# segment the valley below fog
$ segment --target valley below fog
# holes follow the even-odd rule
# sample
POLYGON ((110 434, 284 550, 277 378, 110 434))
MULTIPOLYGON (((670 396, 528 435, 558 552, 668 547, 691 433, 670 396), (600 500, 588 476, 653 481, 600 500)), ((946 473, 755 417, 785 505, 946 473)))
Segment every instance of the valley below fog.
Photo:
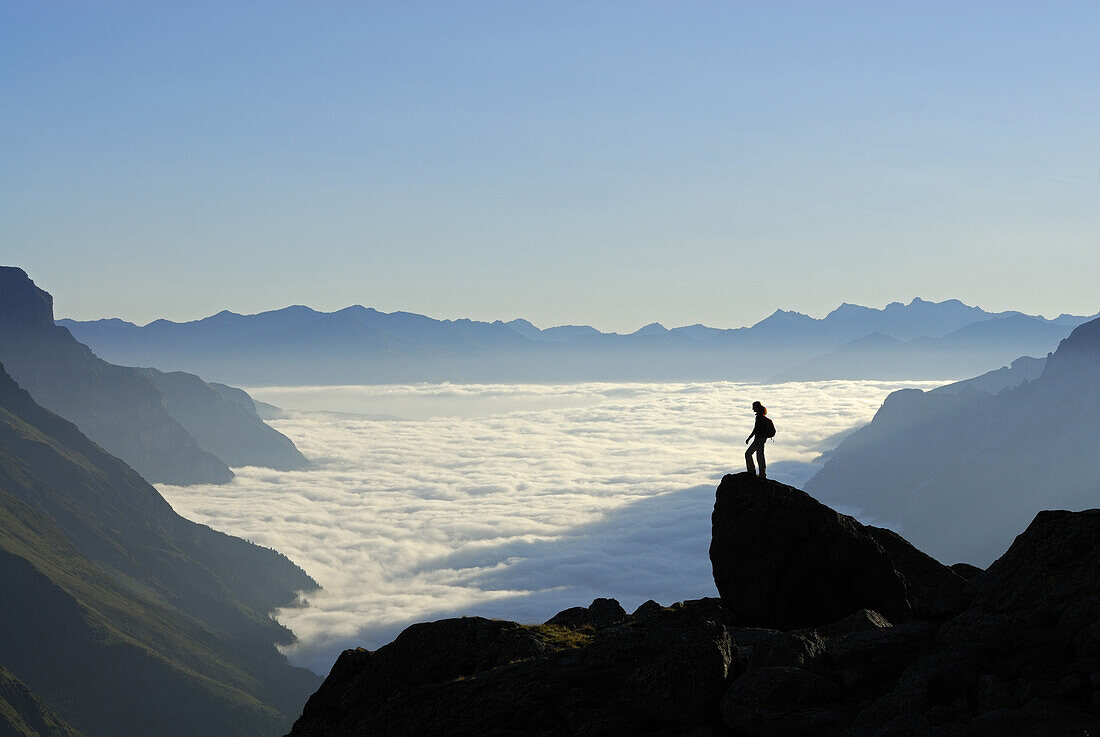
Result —
POLYGON ((799 487, 819 468, 812 460, 838 442, 837 435, 870 420, 888 393, 904 387, 929 389, 943 382, 822 381, 773 384, 713 383, 601 383, 554 385, 435 384, 325 387, 267 387, 248 389, 255 398, 286 409, 284 416, 269 423, 292 440, 314 462, 310 470, 282 472, 256 467, 235 468, 236 479, 225 485, 157 486, 179 514, 282 552, 312 575, 324 589, 307 594, 307 606, 279 610, 275 616, 299 638, 286 652, 292 662, 325 674, 341 650, 359 645, 376 649, 413 622, 465 614, 535 622, 599 596, 616 597, 628 611, 651 598, 663 604, 716 594, 707 553, 714 488, 724 474, 743 470, 744 441, 752 426, 751 401, 762 400, 779 429, 767 450, 770 477, 799 487))

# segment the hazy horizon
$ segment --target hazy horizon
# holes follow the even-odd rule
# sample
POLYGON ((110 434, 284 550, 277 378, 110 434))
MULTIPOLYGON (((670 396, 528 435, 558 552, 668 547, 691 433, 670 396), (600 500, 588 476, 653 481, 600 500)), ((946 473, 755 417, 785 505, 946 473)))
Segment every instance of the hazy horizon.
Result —
POLYGON ((7 73, 0 140, 6 160, 0 183, 2 260, 22 266, 57 299, 58 313, 76 318, 189 319, 225 308, 248 314, 299 302, 326 310, 357 303, 448 318, 501 319, 519 315, 541 325, 586 323, 623 333, 650 322, 736 326, 754 323, 778 307, 816 315, 844 301, 876 305, 911 295, 1045 315, 1093 313, 1100 227, 1095 52, 1100 6, 1076 3, 769 3, 419 3, 258 7, 205 2, 181 5, 65 6, 5 3, 0 60, 7 73))
MULTIPOLYGON (((211 313, 176 319, 159 317, 143 322, 131 320, 119 315, 105 315, 97 317, 77 318, 70 315, 57 314, 55 320, 71 320, 79 322, 118 319, 143 327, 161 320, 177 323, 194 322, 213 317, 224 311, 247 316, 279 311, 296 307, 304 307, 326 315, 355 307, 363 307, 385 313, 411 313, 441 321, 467 319, 490 323, 499 321, 526 320, 540 329, 568 326, 564 323, 548 323, 540 324, 522 315, 508 317, 502 316, 482 319, 463 314, 443 317, 402 308, 384 310, 370 304, 357 303, 331 308, 319 308, 313 305, 289 304, 263 309, 253 313, 242 313, 225 307, 211 313)), ((1065 311, 1050 313, 1031 313, 1012 307, 994 310, 982 305, 968 303, 964 300, 949 298, 941 300, 929 300, 919 296, 906 299, 897 299, 878 305, 860 304, 845 300, 819 313, 811 313, 779 305, 762 316, 757 320, 740 325, 726 325, 699 323, 674 324, 660 319, 621 330, 606 329, 602 326, 591 322, 571 323, 567 325, 582 325, 593 327, 602 332, 628 334, 654 323, 660 324, 669 329, 700 324, 717 329, 734 329, 753 326, 778 311, 798 313, 816 319, 822 319, 844 305, 854 305, 880 311, 893 304, 910 305, 913 301, 938 302, 958 301, 969 307, 974 307, 993 313, 1006 311, 1023 313, 1050 320, 1069 315, 1087 317, 1096 314, 1096 309, 1078 315, 1065 311)))

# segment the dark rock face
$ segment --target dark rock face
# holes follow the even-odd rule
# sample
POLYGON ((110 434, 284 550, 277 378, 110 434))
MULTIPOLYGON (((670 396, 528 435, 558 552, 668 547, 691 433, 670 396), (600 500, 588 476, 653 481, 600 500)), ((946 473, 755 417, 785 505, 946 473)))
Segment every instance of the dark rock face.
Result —
POLYGON ((866 608, 878 611, 894 622, 916 616, 940 616, 952 611, 966 583, 962 577, 920 552, 891 531, 866 526, 819 503, 800 490, 744 473, 726 476, 718 488, 712 522, 711 559, 716 583, 724 604, 735 617, 748 624, 787 629, 825 624, 866 608))
POLYGON ((1100 509, 1074 513, 1063 511, 1042 511, 999 560, 969 585, 974 604, 943 627, 940 637, 958 647, 981 647, 981 665, 988 675, 983 685, 989 699, 1005 707, 1020 707, 1030 700, 1042 702, 1069 702, 1079 707, 1100 706, 1100 509))
MULTIPOLYGON (((291 735, 347 735, 409 735, 572 734, 615 735, 641 733, 679 734, 720 721, 718 706, 731 674, 743 669, 744 654, 739 651, 725 625, 726 614, 715 600, 701 600, 651 612, 641 622, 625 615, 619 624, 597 629, 585 624, 576 629, 551 624, 531 626, 470 617, 412 626, 390 644, 374 652, 345 650, 320 690, 309 700, 291 735)), ((618 602, 602 599, 588 609, 598 609, 618 602)), ((745 630, 744 641, 752 641, 754 632, 745 630)))
POLYGON ((615 599, 598 598, 588 607, 574 607, 564 610, 548 620, 547 624, 575 628, 588 627, 594 629, 600 629, 621 623, 626 619, 626 612, 615 599))
POLYGON ((716 571, 728 572, 734 610, 718 600, 705 599, 664 607, 650 600, 629 616, 611 599, 563 611, 545 625, 529 626, 473 618, 416 625, 377 652, 345 651, 294 727, 292 737, 363 735, 683 735, 739 737, 1043 737, 1100 735, 1100 511, 1041 513, 1004 556, 987 571, 963 567, 971 582, 929 559, 892 532, 863 526, 787 486, 728 475, 719 490, 714 519, 716 571), (744 625, 754 621, 813 623, 788 632, 744 625), (863 603, 870 599, 893 608, 896 624, 863 603), (779 576, 783 585, 767 585, 768 574, 779 576), (780 606, 790 606, 798 616, 787 618, 780 606), (751 593, 767 601, 746 602, 751 593))
POLYGON ((737 680, 723 698, 722 711, 727 725, 751 734, 772 737, 816 737, 827 734, 836 734, 845 720, 836 707, 840 694, 840 687, 832 681, 803 668, 775 666, 752 670, 737 680))

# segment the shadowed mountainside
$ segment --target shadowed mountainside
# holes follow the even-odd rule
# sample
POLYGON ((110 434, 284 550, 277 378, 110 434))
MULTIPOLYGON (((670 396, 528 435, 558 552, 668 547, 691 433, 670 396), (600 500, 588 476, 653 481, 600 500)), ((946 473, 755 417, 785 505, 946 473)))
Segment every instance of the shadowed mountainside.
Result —
POLYGON ((0 666, 0 737, 82 737, 80 733, 70 727, 46 704, 8 671, 0 666))
POLYGON ((892 533, 865 528, 795 489, 740 473, 725 477, 716 492, 711 555, 723 601, 705 598, 664 607, 650 600, 630 615, 609 598, 563 611, 541 626, 472 617, 417 624, 377 651, 345 650, 294 726, 290 737, 525 735, 692 735, 696 737, 973 737, 1011 734, 1020 737, 1079 737, 1099 725, 1100 686, 1094 678, 1100 634, 1100 512, 1042 512, 988 572, 968 566, 943 567, 892 533), (808 530, 844 552, 836 557, 804 544, 808 530), (794 602, 802 628, 783 631, 777 623, 789 615, 794 602), (878 601, 895 611, 895 621, 863 606, 878 601), (756 575, 754 566, 780 577, 756 575))
POLYGON ((844 345, 873 336, 904 348, 885 352, 872 368, 909 379, 963 376, 998 366, 1026 351, 1045 353, 1085 318, 1064 315, 1051 321, 1014 312, 992 313, 951 300, 937 303, 915 299, 907 305, 892 303, 882 310, 844 304, 820 320, 783 309, 747 328, 718 329, 697 325, 668 329, 655 322, 627 335, 600 332, 590 326, 560 326, 541 330, 525 320, 500 321, 438 320, 405 312, 385 313, 359 306, 324 314, 300 305, 249 316, 224 311, 201 320, 181 324, 159 319, 142 327, 116 319, 85 322, 58 321, 102 356, 114 362, 196 372, 223 381, 255 385, 398 383, 425 381, 477 382, 622 380, 764 380, 789 368, 803 378, 865 378, 871 367, 864 352, 844 345), (825 354, 818 365, 805 363, 825 354))
POLYGON ((253 407, 192 375, 116 366, 103 361, 74 339, 67 329, 53 325, 52 296, 36 287, 22 270, 0 266, 0 359, 12 376, 44 406, 75 423, 85 433, 106 450, 129 463, 151 482, 182 483, 224 483, 234 476, 227 465, 262 465, 284 470, 304 468, 308 463, 289 439, 264 424, 253 407))
POLYGON ((223 385, 209 384, 193 374, 181 372, 162 372, 155 369, 134 369, 148 376, 163 396, 165 408, 196 440, 201 448, 209 450, 230 466, 260 466, 285 471, 305 469, 309 464, 290 439, 264 423, 251 397, 243 390, 223 385))
POLYGON ((317 681, 313 673, 289 666, 274 644, 291 642, 293 635, 267 615, 273 608, 294 603, 298 591, 316 588, 315 582, 282 555, 185 520, 133 470, 98 447, 69 422, 41 407, 0 368, 0 592, 0 663, 86 737, 126 735, 270 735, 289 723, 289 716, 317 681))
POLYGON ((907 389, 889 395, 871 423, 845 439, 806 486, 816 497, 861 510, 861 515, 900 530, 920 547, 941 559, 988 563, 1038 508, 1084 509, 1096 503, 1100 489, 1100 439, 1095 430, 1100 421, 1100 319, 1078 326, 1045 361, 1036 379, 1037 359, 1020 360, 1011 369, 929 392, 907 389))

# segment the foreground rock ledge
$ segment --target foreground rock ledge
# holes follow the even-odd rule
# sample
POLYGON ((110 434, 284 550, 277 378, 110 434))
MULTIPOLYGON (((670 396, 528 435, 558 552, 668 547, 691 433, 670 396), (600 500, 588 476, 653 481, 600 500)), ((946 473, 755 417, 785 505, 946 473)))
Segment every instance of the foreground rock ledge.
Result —
POLYGON ((718 489, 712 557, 723 576, 723 598, 689 601, 664 607, 650 600, 629 615, 611 598, 568 609, 541 626, 469 617, 415 625, 375 652, 345 650, 292 729, 293 737, 392 736, 664 735, 744 737, 1082 737, 1100 733, 1100 511, 1042 513, 987 572, 959 566, 969 585, 889 531, 863 526, 787 486, 729 475, 718 489), (814 623, 797 629, 759 626, 763 621, 814 623), (865 607, 872 600, 895 617, 865 607), (779 583, 769 581, 760 570, 774 571, 779 583), (856 606, 830 622, 829 615, 856 606))
POLYGON ((737 619, 750 624, 787 629, 825 624, 863 608, 876 610, 895 623, 915 617, 938 618, 956 611, 967 581, 950 568, 925 555, 891 530, 867 526, 822 504, 798 489, 746 473, 725 476, 716 492, 710 552, 715 582, 724 604, 737 619))

